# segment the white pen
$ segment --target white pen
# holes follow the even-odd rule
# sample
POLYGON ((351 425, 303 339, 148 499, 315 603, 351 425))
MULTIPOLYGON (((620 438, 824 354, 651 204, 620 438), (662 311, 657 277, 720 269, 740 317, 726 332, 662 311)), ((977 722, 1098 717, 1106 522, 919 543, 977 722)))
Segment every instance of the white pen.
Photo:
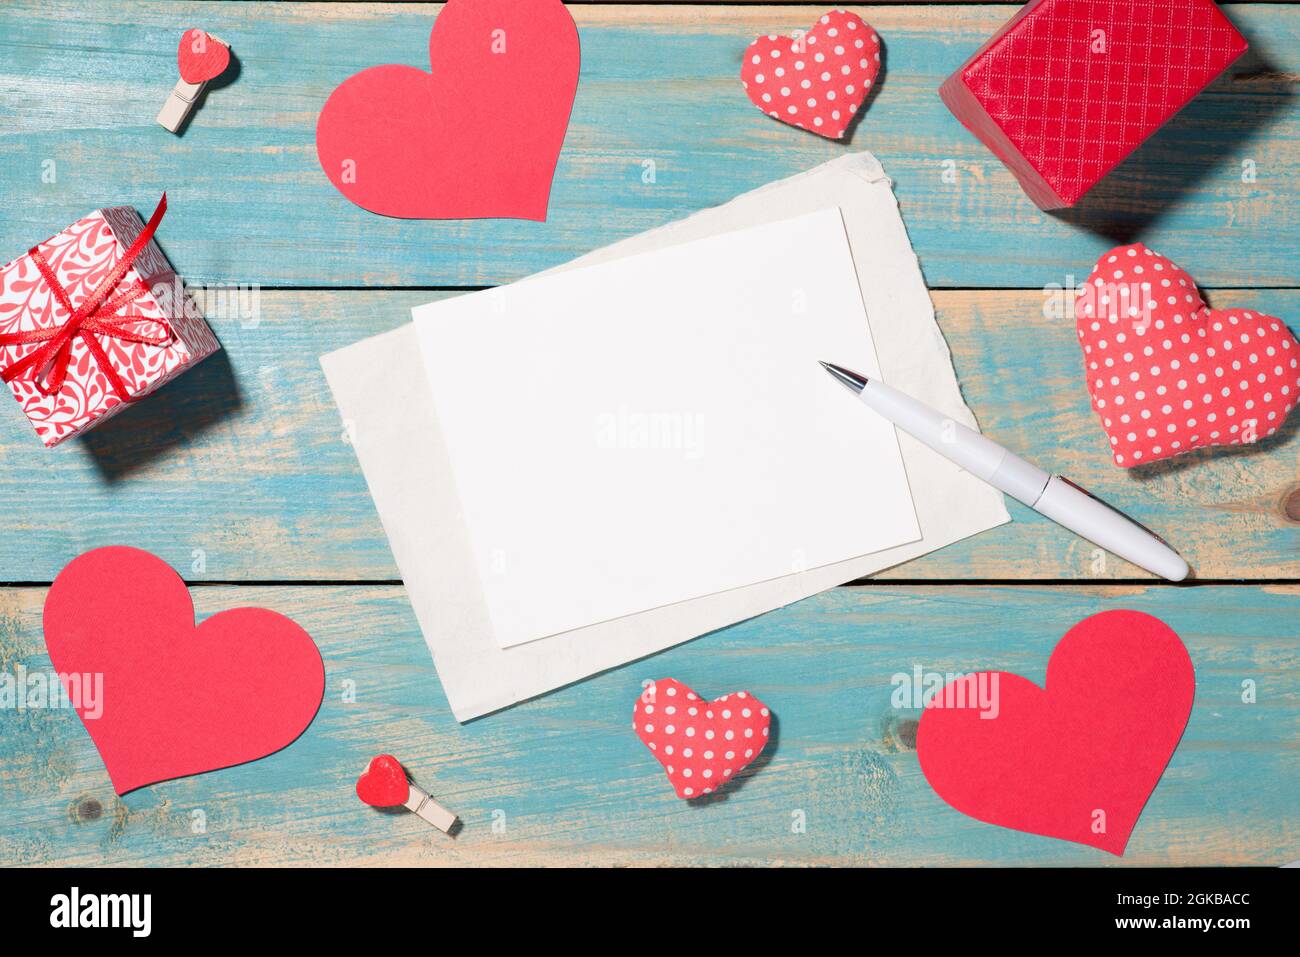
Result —
POLYGON ((970 473, 1091 542, 1169 581, 1181 581, 1188 575, 1188 565, 1172 548, 1133 520, 1062 477, 1045 472, 991 440, 888 385, 824 361, 822 366, 870 407, 890 422, 970 473))

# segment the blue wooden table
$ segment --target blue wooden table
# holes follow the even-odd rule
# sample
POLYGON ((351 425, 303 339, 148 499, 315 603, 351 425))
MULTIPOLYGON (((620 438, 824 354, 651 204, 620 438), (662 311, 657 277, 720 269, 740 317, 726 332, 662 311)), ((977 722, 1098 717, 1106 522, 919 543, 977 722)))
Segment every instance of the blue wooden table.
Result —
POLYGON ((323 710, 297 744, 261 762, 115 796, 85 730, 69 711, 0 711, 0 864, 718 864, 1279 864, 1300 859, 1300 448, 1294 423, 1253 448, 1198 453, 1126 473, 1112 466, 1082 384, 1073 321, 1044 309, 1044 286, 1085 275, 1099 251, 1137 237, 1186 266, 1217 307, 1235 303, 1300 323, 1300 109, 1300 8, 1287 3, 1225 6, 1252 51, 1103 183, 1083 208, 1053 216, 1034 209, 1007 173, 943 108, 938 83, 1015 11, 1013 6, 904 4, 856 8, 884 37, 887 65, 879 94, 847 146, 770 122, 744 100, 737 78, 741 50, 754 35, 809 26, 821 6, 572 4, 584 53, 581 82, 546 222, 410 222, 377 217, 350 205, 326 183, 314 157, 314 118, 334 85, 369 64, 424 64, 436 5, 20 1, 0 6, 0 256, 5 260, 94 208, 126 202, 147 213, 165 188, 172 205, 159 239, 176 269, 192 283, 256 285, 256 307, 211 316, 224 351, 97 432, 45 452, 14 407, 0 421, 0 670, 49 668, 39 620, 46 587, 66 561, 94 546, 129 543, 160 554, 190 581, 199 614, 255 603, 293 615, 318 641, 327 669, 323 710), (1194 585, 1171 588, 1011 504, 1013 523, 935 554, 466 725, 452 719, 316 359, 322 353, 405 322, 412 304, 515 279, 855 149, 871 149, 891 174, 968 402, 986 430, 1081 482, 1171 539, 1197 570, 1194 585), (890 676, 918 665, 941 672, 998 667, 1041 681, 1054 643, 1080 617, 1122 606, 1158 614, 1181 634, 1197 667, 1197 699, 1185 737, 1138 824, 1125 857, 976 823, 947 807, 923 781, 914 751, 917 712, 892 708, 890 676), (709 693, 749 687, 774 706, 780 725, 768 758, 722 799, 697 807, 677 800, 627 722, 641 680, 670 674, 709 693), (152 121, 174 79, 177 36, 199 25, 231 42, 240 63, 180 138, 152 121), (351 792, 356 773, 378 751, 395 752, 466 824, 452 841, 413 818, 371 813, 351 792))

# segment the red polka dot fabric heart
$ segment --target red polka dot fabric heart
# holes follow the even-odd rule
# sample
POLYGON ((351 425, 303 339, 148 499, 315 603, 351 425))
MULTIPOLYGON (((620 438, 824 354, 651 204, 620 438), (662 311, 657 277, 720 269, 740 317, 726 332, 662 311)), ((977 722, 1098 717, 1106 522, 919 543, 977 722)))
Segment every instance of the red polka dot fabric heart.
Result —
POLYGON ((766 36, 755 39, 745 51, 741 76, 746 93, 755 106, 773 118, 831 139, 843 139, 853 117, 862 105, 881 68, 881 47, 878 34, 857 15, 840 9, 824 14, 810 31, 793 37, 766 36))
POLYGON ((673 678, 653 682, 644 688, 634 709, 634 730, 663 766, 679 798, 692 799, 710 794, 731 780, 759 754, 769 739, 771 712, 761 701, 745 691, 733 692, 709 702, 703 701, 688 687, 673 678))
POLYGON ((1179 266, 1140 243, 1117 247, 1103 255, 1078 293, 1075 314, 1092 404, 1108 437, 1115 464, 1126 469, 1207 446, 1249 444, 1274 434, 1295 405, 1300 389, 1300 343, 1280 319, 1246 309, 1209 309, 1191 278, 1179 266))

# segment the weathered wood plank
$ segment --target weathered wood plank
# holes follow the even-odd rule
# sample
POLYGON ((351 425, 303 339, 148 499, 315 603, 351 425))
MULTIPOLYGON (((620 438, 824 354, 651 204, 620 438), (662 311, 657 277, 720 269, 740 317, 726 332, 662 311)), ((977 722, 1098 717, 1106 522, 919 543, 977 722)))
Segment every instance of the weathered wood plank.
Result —
POLYGON ((1034 209, 999 163, 948 114, 936 95, 937 84, 1016 9, 1008 6, 859 6, 886 41, 886 77, 847 148, 782 126, 754 111, 738 85, 738 57, 754 34, 804 27, 815 7, 577 5, 584 59, 582 80, 552 199, 550 222, 415 222, 386 219, 352 207, 328 185, 315 160, 313 121, 329 92, 348 75, 377 62, 423 63, 435 6, 366 4, 82 3, 21 0, 0 10, 0 203, 0 256, 13 255, 95 206, 118 202, 145 205, 167 188, 174 203, 161 238, 178 269, 191 280, 256 282, 275 285, 486 285, 513 279, 854 149, 873 149, 895 179, 909 227, 932 285, 1018 287, 1032 275, 1078 269, 1118 236, 1140 235, 1176 257, 1208 286, 1295 286, 1300 249, 1277 238, 1296 234, 1299 215, 1290 197, 1300 171, 1300 117, 1293 94, 1300 69, 1300 11, 1291 5, 1227 6, 1228 15, 1249 35, 1253 51, 1104 183, 1081 209, 1055 217, 1034 209), (208 96, 197 121, 178 139, 152 121, 173 80, 177 24, 199 22, 231 41, 242 66, 237 79, 208 96), (1255 163, 1257 182, 1240 181, 1245 160, 1255 163), (653 161, 656 182, 643 182, 644 163, 653 161), (56 182, 42 181, 52 161, 56 182))
MULTIPOLYGON (((361 474, 319 369, 317 355, 407 321, 409 306, 450 293, 342 291, 261 291, 256 318, 242 321, 235 307, 212 321, 225 350, 103 427, 51 451, 41 447, 14 404, 0 405, 0 503, 7 534, 0 536, 0 581, 48 581, 75 555, 92 546, 119 543, 149 548, 198 580, 384 580, 398 577, 361 474)), ((1293 425, 1254 449, 1200 453, 1127 473, 1111 465, 1103 435, 1089 408, 1072 320, 1044 317, 1041 293, 1008 291, 948 292, 934 296, 966 396, 985 430, 1032 459, 1059 470, 1161 533, 1183 552, 1202 578, 1300 578, 1300 450, 1293 425)), ((1097 568, 1091 546, 1013 503, 1014 522, 886 574, 906 578, 1081 579, 1147 576, 1116 558, 1097 568)), ((1236 303, 1283 316, 1300 316, 1300 293, 1231 291, 1210 294, 1216 304, 1236 303)))
MULTIPOLYGON (((302 739, 280 754, 247 766, 159 785, 117 799, 85 731, 71 711, 0 711, 0 861, 81 865, 338 864, 828 864, 945 865, 1282 864, 1294 859, 1300 827, 1295 795, 1300 787, 1300 638, 1300 587, 913 587, 881 586, 839 589, 462 727, 451 717, 400 587, 207 587, 194 589, 200 616, 238 604, 263 604, 292 615, 314 635, 327 664, 327 690, 321 713, 302 739), (912 751, 916 712, 891 707, 891 676, 915 666, 946 673, 998 666, 1041 682, 1051 649, 1070 624, 1090 614, 1119 606, 1157 613, 1180 633, 1197 668, 1196 702, 1185 737, 1145 811, 1122 862, 1100 851, 977 823, 948 808, 927 786, 912 751), (701 808, 680 803, 627 724, 642 679, 674 676, 711 695, 744 688, 762 696, 778 717, 777 742, 768 760, 722 799, 701 808), (375 813, 356 800, 351 784, 371 755, 390 750, 466 824, 456 840, 446 840, 416 819, 375 813), (1257 682, 1258 703, 1241 703, 1242 681, 1257 682), (791 831, 798 810, 807 818, 806 834, 791 831)), ((40 633, 41 588, 0 591, 0 670, 49 668, 40 633)))

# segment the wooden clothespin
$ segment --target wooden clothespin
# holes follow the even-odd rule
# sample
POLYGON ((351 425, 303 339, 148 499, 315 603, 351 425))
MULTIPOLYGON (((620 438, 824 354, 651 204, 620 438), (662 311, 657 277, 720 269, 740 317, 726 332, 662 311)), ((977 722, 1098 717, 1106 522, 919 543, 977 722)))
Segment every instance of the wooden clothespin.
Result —
POLYGON ((412 783, 408 782, 409 794, 403 805, 425 820, 445 833, 449 832, 458 819, 456 815, 437 803, 424 791, 412 783))
POLYGON ((363 802, 376 807, 390 807, 403 806, 445 833, 449 832, 458 820, 457 816, 433 800, 428 793, 410 781, 403 766, 391 755, 383 754, 372 759, 369 765, 356 782, 356 793, 363 802))
POLYGON ((202 92, 207 82, 219 76, 228 68, 230 60, 230 48, 224 41, 198 28, 185 30, 178 47, 177 61, 181 78, 174 87, 157 117, 157 123, 174 133, 180 129, 202 92))

